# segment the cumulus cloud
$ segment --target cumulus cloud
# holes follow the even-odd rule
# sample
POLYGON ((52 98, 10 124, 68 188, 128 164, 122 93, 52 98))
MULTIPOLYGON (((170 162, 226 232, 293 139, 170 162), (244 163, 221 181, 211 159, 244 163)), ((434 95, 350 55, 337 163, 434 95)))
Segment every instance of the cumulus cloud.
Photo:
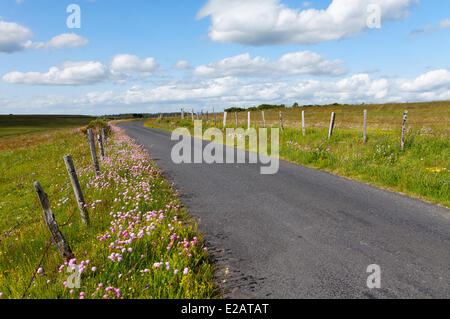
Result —
POLYGON ((11 22, 0 21, 0 52, 13 53, 11 52, 21 51, 25 49, 25 42, 29 39, 33 37, 31 30, 17 23, 11 22))
POLYGON ((190 65, 188 61, 184 60, 181 60, 179 61, 175 64, 173 68, 177 70, 185 70, 190 68, 190 65))
POLYGON ((199 81, 170 83, 153 88, 134 88, 118 94, 114 99, 114 103, 122 102, 124 104, 161 103, 185 103, 226 105, 230 104, 252 105, 265 102, 271 102, 275 103, 296 101, 307 104, 321 104, 338 102, 343 103, 349 103, 424 100, 450 98, 450 72, 446 70, 435 70, 412 79, 390 79, 382 78, 376 79, 367 74, 358 74, 336 81, 326 81, 303 79, 292 82, 281 81, 255 82, 250 82, 232 77, 228 77, 199 81))
POLYGON ((431 71, 418 77, 412 81, 404 80, 399 80, 399 86, 402 91, 410 92, 429 91, 434 91, 442 89, 448 89, 450 86, 450 71, 444 69, 437 70, 431 71))
POLYGON ((74 33, 69 33, 71 34, 62 34, 54 37, 49 41, 45 44, 46 47, 52 49, 58 49, 73 48, 82 47, 86 46, 89 42, 88 40, 74 33))
POLYGON ((57 67, 51 67, 47 73, 32 72, 24 73, 16 71, 8 73, 3 76, 3 81, 9 83, 17 84, 40 85, 84 85, 102 82, 112 78, 112 75, 108 67, 98 62, 89 62, 67 62, 63 64, 61 68, 57 67))
POLYGON ((283 103, 288 104, 296 101, 301 104, 355 103, 370 102, 378 103, 389 102, 444 100, 450 99, 450 73, 447 69, 431 71, 411 79, 374 78, 367 74, 357 74, 338 80, 323 80, 301 79, 292 82, 288 81, 252 81, 230 77, 210 79, 170 82, 153 87, 146 87, 134 86, 125 90, 94 91, 78 96, 57 96, 37 97, 30 101, 6 101, 5 107, 12 106, 17 110, 22 107, 28 110, 38 109, 65 106, 71 106, 71 110, 76 109, 80 112, 97 114, 108 112, 115 108, 115 112, 121 112, 125 109, 148 111, 152 107, 159 108, 164 107, 168 110, 177 111, 181 105, 214 106, 218 109, 231 106, 250 106, 262 103, 283 103))
POLYGON ((206 77, 218 77, 233 76, 278 78, 297 75, 337 76, 347 73, 347 69, 343 65, 343 61, 337 60, 333 61, 329 61, 319 54, 309 51, 303 51, 301 52, 289 53, 284 55, 276 61, 272 62, 268 58, 258 57, 252 58, 249 53, 227 58, 222 60, 197 67, 193 73, 195 76, 206 77))
POLYGON ((143 60, 139 59, 137 56, 128 54, 122 54, 114 56, 111 65, 111 70, 118 72, 125 72, 130 73, 134 72, 138 73, 142 72, 147 73, 152 73, 156 71, 159 67, 159 66, 154 58, 150 57, 143 60))
POLYGON ((82 62, 65 62, 59 67, 51 67, 48 72, 44 73, 36 72, 27 72, 27 73, 16 71, 8 73, 3 76, 3 81, 7 83, 16 84, 41 85, 87 85, 110 81, 118 83, 124 83, 128 80, 134 80, 133 75, 138 74, 142 77, 151 76, 152 73, 159 69, 159 67, 154 58, 149 58, 142 60, 135 56, 127 54, 122 54, 114 57, 109 67, 99 62, 92 61, 82 62))
POLYGON ((197 13, 198 20, 210 16, 212 24, 209 31, 209 37, 214 41, 252 45, 299 44, 311 44, 344 38, 368 29, 367 19, 371 16, 367 9, 369 5, 378 5, 381 11, 381 21, 400 19, 408 15, 408 8, 417 0, 333 0, 327 9, 320 10, 312 8, 306 9, 295 9, 289 8, 278 0, 208 0, 207 4, 197 13))
POLYGON ((34 42, 29 39, 33 38, 33 34, 31 30, 17 23, 11 22, 0 21, 0 52, 9 53, 17 52, 29 49, 39 49, 44 48, 54 50, 82 47, 86 46, 89 42, 88 40, 74 33, 63 34, 53 37, 49 42, 34 42))
POLYGON ((418 29, 411 31, 410 36, 410 38, 413 38, 419 35, 423 34, 430 33, 444 29, 449 28, 450 28, 450 19, 442 19, 439 24, 435 25, 431 24, 429 24, 420 29, 418 29))

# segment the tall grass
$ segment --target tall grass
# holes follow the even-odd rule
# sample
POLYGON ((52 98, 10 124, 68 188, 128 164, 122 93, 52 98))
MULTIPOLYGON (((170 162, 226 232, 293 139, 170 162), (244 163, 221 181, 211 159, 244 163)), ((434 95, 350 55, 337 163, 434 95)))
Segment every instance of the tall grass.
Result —
POLYGON ((96 177, 91 164, 86 136, 79 130, 50 133, 48 139, 39 140, 25 148, 8 144, 0 153, 0 239, 0 290, 1 298, 78 298, 210 298, 215 296, 212 280, 213 269, 194 222, 183 208, 170 184, 162 177, 145 152, 116 127, 106 149, 107 157, 101 161, 102 176, 96 177), (32 185, 38 179, 48 194, 53 211, 63 233, 77 258, 70 263, 64 263, 54 244, 45 249, 50 243, 50 234, 44 222, 42 212, 32 185), (91 222, 89 228, 82 224, 62 157, 66 154, 72 155, 88 205, 91 222), (82 267, 81 289, 71 289, 67 283, 70 273, 65 272, 74 262, 82 267), (37 270, 35 280, 31 280, 37 270))

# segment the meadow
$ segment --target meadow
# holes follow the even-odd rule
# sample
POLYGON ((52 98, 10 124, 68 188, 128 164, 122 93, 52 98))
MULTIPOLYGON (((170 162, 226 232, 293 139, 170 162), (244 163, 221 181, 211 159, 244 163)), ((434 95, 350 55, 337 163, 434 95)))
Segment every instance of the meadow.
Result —
POLYGON ((27 134, 35 132, 40 132, 62 128, 80 127, 89 123, 93 118, 88 116, 68 115, 0 115, 0 136, 14 135, 19 134, 27 134))
MULTIPOLYGON (((450 119, 450 101, 439 102, 368 105, 337 105, 294 107, 264 110, 266 127, 280 127, 279 113, 282 112, 284 130, 280 132, 280 158, 289 161, 334 173, 338 175, 385 188, 449 207, 450 206, 449 189, 450 175, 449 171, 450 147, 448 126, 450 119), (408 114, 405 147, 402 152, 400 145, 403 110, 408 110, 408 114), (363 110, 368 110, 368 125, 367 142, 363 141, 363 110), (336 112, 336 122, 332 137, 328 140, 328 130, 330 122, 331 112, 336 112), (305 112, 306 135, 302 133, 301 112, 305 112)), ((186 127, 192 130, 191 114, 187 113, 184 121, 178 116, 147 120, 146 126, 169 130, 179 127, 186 127)), ((238 127, 247 128, 247 111, 227 113, 227 127, 236 127, 235 115, 238 115, 238 127)), ((223 128, 223 114, 203 114, 203 129, 214 126, 215 116, 218 128, 223 128)), ((261 110, 250 111, 252 127, 258 128, 263 126, 261 110)))
POLYGON ((97 177, 93 169, 86 134, 80 129, 67 129, 47 130, 43 133, 34 133, 27 138, 22 135, 0 137, 0 257, 0 298, 62 299, 199 298, 214 298, 216 294, 213 282, 213 268, 201 236, 197 233, 195 221, 190 217, 178 199, 176 190, 161 175, 144 150, 138 146, 117 127, 112 127, 105 158, 100 160, 101 175, 97 177), (43 212, 33 187, 34 181, 39 181, 48 195, 52 210, 63 234, 75 255, 75 259, 65 262, 52 239, 43 217, 43 212), (71 154, 79 176, 90 220, 90 225, 83 225, 62 156, 67 154, 71 154), (75 263, 81 267, 81 285, 80 289, 70 287, 70 269, 75 263))

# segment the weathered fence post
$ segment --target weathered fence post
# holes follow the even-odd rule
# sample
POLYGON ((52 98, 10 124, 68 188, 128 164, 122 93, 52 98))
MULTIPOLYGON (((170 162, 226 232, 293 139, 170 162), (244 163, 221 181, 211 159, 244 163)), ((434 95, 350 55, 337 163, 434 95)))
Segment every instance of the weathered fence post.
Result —
POLYGON ((364 110, 364 119, 363 126, 364 124, 363 133, 363 142, 366 143, 367 141, 367 110, 364 110))
POLYGON ((283 122, 282 113, 280 110, 279 115, 280 127, 282 131, 284 131, 284 127, 283 122))
POLYGON ((331 117, 329 131, 328 138, 330 139, 332 136, 334 128, 335 122, 335 112, 332 112, 331 117))
POLYGON ((91 154, 95 171, 97 175, 100 175, 100 171, 99 164, 96 151, 95 142, 93 134, 92 129, 88 129, 88 134, 90 145, 91 154))
POLYGON ((42 187, 39 182, 36 181, 34 184, 34 187, 39 199, 44 212, 44 218, 52 236, 53 240, 56 244, 63 257, 65 261, 69 261, 74 258, 74 255, 61 232, 60 231, 50 206, 47 194, 44 192, 42 187))
POLYGON ((235 112, 235 126, 237 129, 238 125, 238 114, 236 110, 235 112))
POLYGON ((184 110, 182 107, 181 112, 181 118, 184 122, 185 119, 184 110))
POLYGON ((224 112, 223 124, 223 128, 227 127, 226 126, 227 118, 227 112, 224 112))
POLYGON ((305 111, 302 111, 302 131, 304 137, 306 135, 305 120, 305 111))
POLYGON ((264 113, 264 111, 260 111, 262 112, 263 129, 264 128, 266 128, 265 118, 264 113))
POLYGON ((97 138, 100 150, 101 158, 103 159, 105 156, 102 137, 100 134, 97 137, 97 138))
POLYGON ((214 127, 217 127, 217 115, 213 107, 214 119, 214 127))
POLYGON ((210 123, 209 122, 209 111, 206 111, 206 124, 210 123))
POLYGON ((405 110, 403 116, 402 130, 401 137, 401 149, 403 152, 405 144, 406 129, 406 125, 408 112, 409 111, 405 110))
POLYGON ((107 139, 106 134, 104 129, 102 129, 101 132, 104 144, 104 146, 107 146, 107 139))
POLYGON ((89 216, 85 206, 85 203, 84 198, 78 178, 73 162, 73 161, 70 155, 66 155, 65 157, 64 155, 64 160, 70 179, 75 195, 78 205, 83 223, 84 223, 88 225, 89 223, 89 216))
POLYGON ((248 129, 250 129, 251 125, 251 112, 248 112, 248 129))
POLYGON ((194 109, 192 109, 191 118, 192 118, 192 122, 196 121, 194 119, 194 109))

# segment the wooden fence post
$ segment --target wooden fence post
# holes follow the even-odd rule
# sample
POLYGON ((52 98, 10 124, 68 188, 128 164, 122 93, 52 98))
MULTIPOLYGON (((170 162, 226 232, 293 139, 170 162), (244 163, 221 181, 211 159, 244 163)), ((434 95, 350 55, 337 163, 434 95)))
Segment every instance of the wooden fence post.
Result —
POLYGON ((263 129, 264 128, 266 128, 265 118, 264 113, 264 111, 260 111, 262 112, 263 129))
POLYGON ((225 129, 227 120, 227 112, 224 112, 223 124, 223 128, 225 129))
POLYGON ((282 112, 280 111, 279 113, 280 127, 282 131, 284 131, 283 120, 282 116, 282 112))
POLYGON ((403 116, 402 130, 401 137, 401 149, 403 152, 405 144, 406 130, 406 125, 408 112, 409 111, 405 110, 403 116))
POLYGON ((53 239, 62 255, 65 261, 69 261, 74 258, 74 255, 61 232, 60 231, 57 223, 54 217, 54 215, 50 207, 50 206, 47 194, 44 192, 42 187, 39 182, 36 181, 34 184, 34 187, 39 199, 44 212, 44 218, 47 225, 49 229, 53 239))
POLYGON ((185 118, 184 113, 184 109, 182 107, 181 112, 181 118, 184 122, 185 118))
POLYGON ((236 110, 235 112, 235 126, 237 129, 238 125, 238 114, 236 110))
POLYGON ((363 133, 363 142, 366 143, 367 141, 367 110, 364 110, 364 119, 363 126, 364 124, 363 133))
POLYGON ((331 117, 329 131, 328 138, 330 139, 332 136, 334 128, 335 122, 335 112, 332 112, 331 117))
POLYGON ((64 155, 64 160, 70 179, 75 195, 77 201, 81 216, 82 221, 87 225, 89 225, 89 217, 85 204, 84 198, 79 181, 73 162, 73 161, 70 155, 66 155, 65 157, 64 155))
POLYGON ((101 132, 104 144, 104 146, 107 146, 107 139, 106 134, 104 129, 102 129, 101 132))
POLYGON ((302 131, 304 137, 306 135, 305 120, 305 111, 302 111, 302 131))
POLYGON ((217 115, 215 111, 214 112, 214 108, 213 107, 214 119, 214 127, 217 127, 217 115))
POLYGON ((88 129, 88 134, 90 145, 91 154, 95 171, 96 171, 97 176, 100 175, 100 171, 98 159, 96 151, 95 142, 93 134, 92 129, 88 129))
POLYGON ((210 123, 209 122, 209 111, 206 111, 206 124, 210 123))
POLYGON ((194 122, 194 109, 192 109, 191 118, 192 118, 192 122, 194 122))
POLYGON ((251 112, 248 112, 248 129, 250 129, 251 125, 251 112))
POLYGON ((102 137, 100 134, 97 137, 97 138, 100 150, 101 158, 103 159, 105 156, 102 137))

